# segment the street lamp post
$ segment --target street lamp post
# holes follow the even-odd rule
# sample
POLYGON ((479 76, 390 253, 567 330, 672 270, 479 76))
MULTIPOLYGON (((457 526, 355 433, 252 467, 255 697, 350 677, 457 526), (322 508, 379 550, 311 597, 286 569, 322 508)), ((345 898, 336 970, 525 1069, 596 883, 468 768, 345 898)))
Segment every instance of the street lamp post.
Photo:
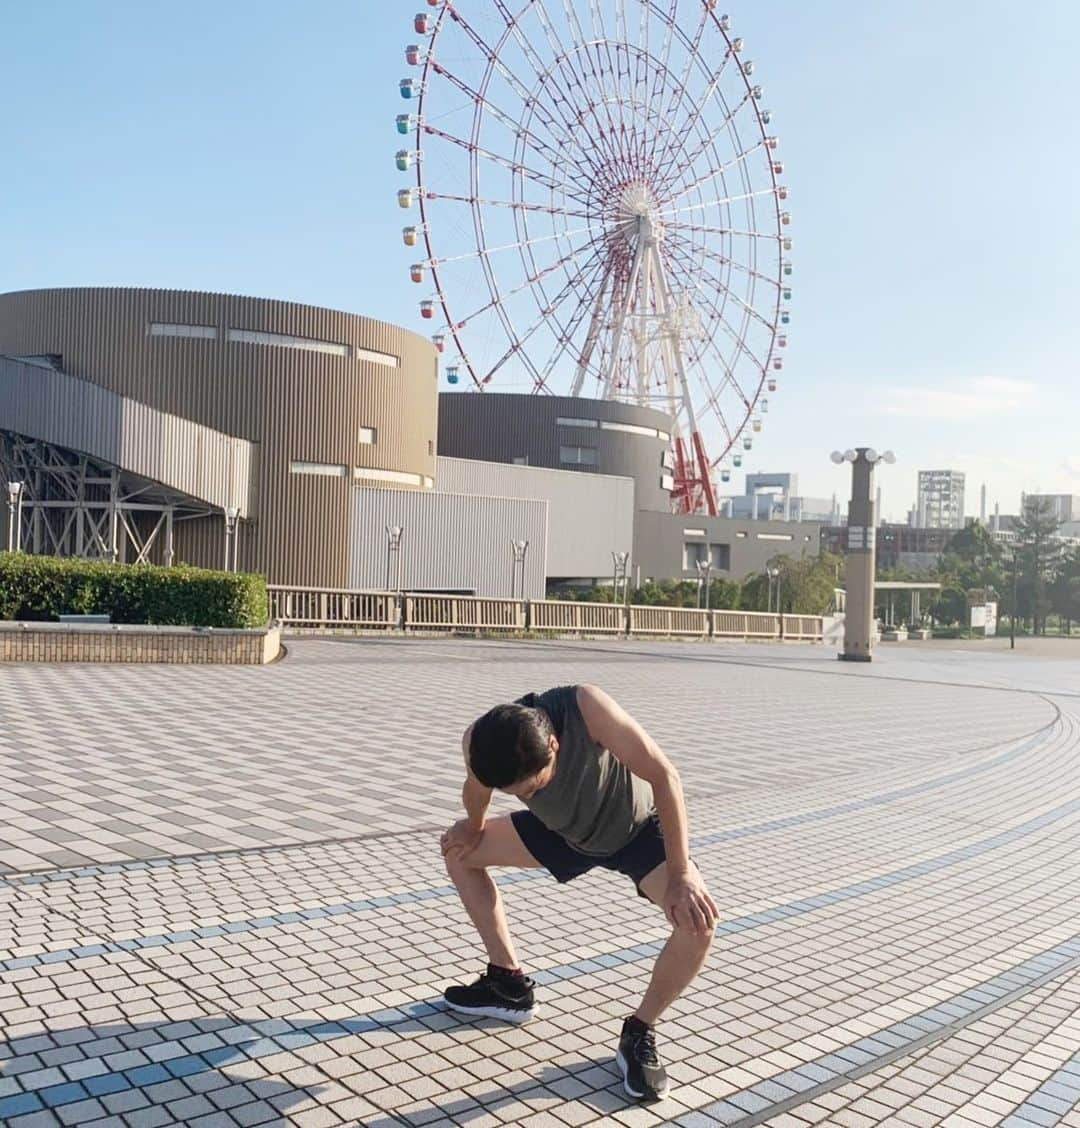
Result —
POLYGON ((1012 602, 1010 618, 1010 649, 1015 651, 1016 631, 1016 622, 1018 597, 1019 549, 1014 543, 1012 554, 1012 602))
POLYGON ((848 462, 852 464, 852 492, 849 507, 847 531, 846 603, 844 645, 839 656, 840 660, 866 662, 872 661, 876 551, 876 519, 874 497, 874 469, 879 462, 894 463, 896 459, 892 451, 880 453, 872 448, 864 447, 830 454, 832 461, 838 465, 848 462))
POLYGON ((24 483, 20 481, 12 481, 7 484, 8 494, 9 517, 8 538, 8 552, 21 552, 21 518, 24 483))
POLYGON ((711 596, 710 588, 712 564, 711 559, 697 560, 696 565, 699 578, 698 605, 700 609, 702 602, 702 590, 704 590, 704 609, 708 612, 711 608, 710 604, 711 596))
POLYGON ((225 548, 225 572, 236 571, 237 554, 235 544, 236 544, 237 524, 239 516, 239 508, 230 505, 224 510, 226 527, 225 548))
POLYGON ((629 594, 629 569, 630 553, 626 551, 618 552, 612 550, 613 568, 613 604, 620 603, 620 582, 625 590, 627 601, 629 594))
POLYGON ((395 577, 397 581, 396 589, 400 589, 401 568, 400 557, 401 542, 404 529, 401 525, 385 526, 387 537, 386 574, 385 586, 386 590, 395 590, 391 585, 391 559, 396 559, 397 566, 395 572, 395 577))
POLYGON ((515 540, 511 539, 512 561, 511 599, 516 598, 516 581, 519 564, 521 569, 521 598, 525 599, 525 573, 526 557, 530 541, 524 540, 515 540))
POLYGON ((780 585, 779 580, 781 573, 779 568, 773 567, 767 567, 766 572, 768 579, 768 592, 767 609, 770 614, 773 612, 773 586, 775 580, 776 582, 776 610, 778 614, 780 610, 780 585))

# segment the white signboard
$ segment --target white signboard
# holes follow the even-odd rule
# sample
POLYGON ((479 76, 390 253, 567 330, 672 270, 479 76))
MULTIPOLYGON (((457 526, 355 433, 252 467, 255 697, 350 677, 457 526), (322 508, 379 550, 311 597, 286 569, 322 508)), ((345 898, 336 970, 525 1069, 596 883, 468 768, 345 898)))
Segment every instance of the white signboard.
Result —
POLYGON ((998 606, 997 602, 988 602, 984 604, 978 604, 970 606, 970 627, 974 630, 982 630, 987 638, 996 635, 997 615, 998 606))

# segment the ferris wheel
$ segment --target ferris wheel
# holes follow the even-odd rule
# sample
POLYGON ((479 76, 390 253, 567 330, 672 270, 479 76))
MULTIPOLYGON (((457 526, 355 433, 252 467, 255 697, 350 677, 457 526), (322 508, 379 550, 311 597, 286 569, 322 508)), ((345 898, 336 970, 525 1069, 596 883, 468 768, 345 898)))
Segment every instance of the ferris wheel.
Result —
POLYGON ((395 160, 411 181, 397 193, 400 207, 417 213, 403 232, 404 244, 419 249, 409 271, 422 290, 420 315, 431 323, 449 383, 618 400, 662 409, 674 417, 674 503, 681 512, 716 512, 715 476, 726 482, 761 428, 783 364, 791 273, 783 168, 751 60, 713 0, 430 0, 413 22, 416 41, 404 53, 414 73, 399 84, 410 111, 397 116, 397 131, 410 139, 395 160))

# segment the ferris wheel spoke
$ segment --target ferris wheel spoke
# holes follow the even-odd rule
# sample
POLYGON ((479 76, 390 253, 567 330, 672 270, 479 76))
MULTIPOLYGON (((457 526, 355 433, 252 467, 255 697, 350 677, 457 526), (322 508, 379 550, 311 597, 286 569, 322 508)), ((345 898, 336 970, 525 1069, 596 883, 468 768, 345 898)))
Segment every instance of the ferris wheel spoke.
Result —
MULTIPOLYGON (((732 108, 726 110, 724 119, 712 126, 700 145, 692 152, 685 155, 683 164, 689 169, 693 169, 701 157, 716 146, 717 139, 723 131, 731 128, 739 110, 750 104, 751 96, 747 94, 732 108)), ((702 177, 683 188, 674 199, 679 199, 688 192, 716 177, 733 169, 752 154, 761 150, 764 144, 760 142, 747 149, 739 151, 735 158, 724 162, 717 166, 710 165, 709 172, 702 177)))
MULTIPOLYGON (((520 134, 522 130, 522 123, 512 115, 504 111, 482 92, 476 89, 438 63, 432 61, 430 65, 434 72, 444 78, 475 103, 476 107, 483 107, 506 128, 516 134, 520 134)), ((556 152, 551 145, 533 131, 528 131, 528 138, 536 149, 547 152, 550 157, 556 152)), ((586 170, 587 166, 581 165, 582 171, 586 170)))
MULTIPOLYGON (((456 328, 461 329, 481 315, 506 304, 508 300, 535 286, 538 282, 569 262, 591 245, 591 242, 573 249, 537 273, 526 278, 523 282, 511 289, 494 293, 490 301, 455 323, 456 328)), ((493 291, 497 289, 492 278, 490 287, 493 291)))
POLYGON ((665 229, 686 230, 695 232, 747 238, 759 240, 778 242, 784 237, 775 232, 755 231, 726 227, 719 227, 686 223, 674 223, 665 221, 665 229))
POLYGON ((582 227, 571 230, 563 231, 548 235, 531 236, 512 242, 493 247, 484 247, 460 254, 430 260, 424 265, 441 266, 449 263, 464 262, 506 251, 519 250, 524 246, 532 246, 557 240, 566 239, 589 233, 592 229, 588 227, 582 227))
MULTIPOLYGON (((512 158, 504 156, 484 147, 459 137, 433 126, 424 125, 424 132, 428 135, 437 137, 460 148, 466 152, 485 158, 516 174, 522 175, 549 189, 565 191, 567 186, 512 158)), ((566 193, 586 205, 588 200, 575 190, 566 193)))
POLYGON ((591 219, 587 213, 570 211, 546 205, 534 204, 511 200, 499 200, 473 196, 464 196, 426 191, 423 197, 429 201, 457 202, 473 206, 497 207, 526 212, 536 212, 578 219, 591 219))
POLYGON ((774 197, 776 193, 776 188, 770 187, 765 189, 720 197, 710 200, 692 204, 677 208, 665 208, 659 213, 664 217, 681 215, 700 210, 726 206, 731 204, 764 197, 774 197))
POLYGON ((731 326, 716 304, 715 296, 716 292, 715 288, 704 286, 705 279, 719 281, 705 271, 704 277, 701 271, 686 272, 679 268, 677 272, 697 291, 701 298, 703 306, 707 312, 711 313, 718 328, 735 344, 737 353, 741 353, 747 357, 759 371, 764 371, 765 362, 759 359, 746 342, 744 336, 731 326))
MULTIPOLYGON (((759 145, 746 151, 734 160, 712 170, 684 187, 670 201, 675 202, 719 177, 723 177, 738 167, 740 163, 763 147, 759 145)), ((766 188, 723 197, 713 201, 704 202, 671 209, 664 214, 680 214, 711 206, 728 204, 768 196, 776 197, 778 190, 774 184, 766 188)))
MULTIPOLYGON (((520 335, 514 335, 510 346, 489 372, 488 377, 494 376, 510 359, 524 349, 525 344, 543 328, 549 327, 549 319, 557 308, 569 297, 576 292, 576 287, 583 281, 590 271, 595 269, 601 262, 600 253, 596 252, 585 261, 567 281, 555 299, 542 309, 536 320, 520 335)), ((545 379, 537 371, 538 387, 545 379)), ((590 290, 595 283, 589 283, 590 290)))
POLYGON ((687 248, 687 253, 694 255, 700 255, 713 261, 723 267, 754 279, 767 285, 774 289, 780 289, 780 282, 775 278, 743 264, 737 260, 704 246, 699 246, 692 243, 683 236, 675 234, 672 238, 687 248))
MULTIPOLYGON (((486 58, 489 68, 494 68, 503 78, 523 103, 532 107, 534 111, 540 113, 542 121, 552 137, 572 136, 574 121, 560 113, 558 120, 551 115, 546 106, 542 106, 512 69, 503 62, 496 49, 492 48, 483 37, 463 16, 455 10, 455 19, 465 33, 486 58)), ((507 33, 516 35, 517 30, 516 23, 508 24, 507 33)), ((511 18, 505 10, 505 5, 498 4, 506 21, 511 18)), ((557 108, 563 99, 552 99, 557 108)))

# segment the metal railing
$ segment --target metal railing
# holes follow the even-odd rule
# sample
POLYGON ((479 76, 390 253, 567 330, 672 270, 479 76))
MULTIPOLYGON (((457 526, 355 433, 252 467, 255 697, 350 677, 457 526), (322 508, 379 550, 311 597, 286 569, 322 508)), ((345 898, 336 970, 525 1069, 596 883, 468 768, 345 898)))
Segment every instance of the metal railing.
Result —
POLYGON ((785 614, 782 618, 782 636, 785 640, 796 641, 822 641, 824 637, 824 620, 822 616, 813 616, 785 614))
POLYGON ((625 634, 627 629, 625 608, 621 605, 548 600, 532 600, 530 604, 530 629, 570 633, 593 634, 625 634))
POLYGON ((826 623, 822 616, 788 615, 732 610, 713 610, 546 600, 527 600, 418 593, 315 588, 274 585, 269 587, 270 618, 287 628, 323 630, 402 630, 406 632, 519 632, 527 630, 573 635, 782 640, 823 642, 826 623))
POLYGON ((686 608, 631 605, 628 609, 628 633, 634 635, 660 635, 672 637, 708 637, 710 630, 710 612, 686 608))
POLYGON ((274 585, 268 587, 270 619, 285 626, 305 628, 347 628, 392 629, 401 625, 401 599, 396 593, 303 587, 290 587, 274 585))
POLYGON ((782 635, 782 617, 776 614, 756 612, 725 610, 716 610, 711 612, 712 618, 711 631, 712 637, 721 638, 762 639, 780 639, 782 635))
POLYGON ((522 600, 478 597, 404 594, 405 607, 404 624, 406 630, 422 630, 521 631, 526 629, 526 601, 522 600))

